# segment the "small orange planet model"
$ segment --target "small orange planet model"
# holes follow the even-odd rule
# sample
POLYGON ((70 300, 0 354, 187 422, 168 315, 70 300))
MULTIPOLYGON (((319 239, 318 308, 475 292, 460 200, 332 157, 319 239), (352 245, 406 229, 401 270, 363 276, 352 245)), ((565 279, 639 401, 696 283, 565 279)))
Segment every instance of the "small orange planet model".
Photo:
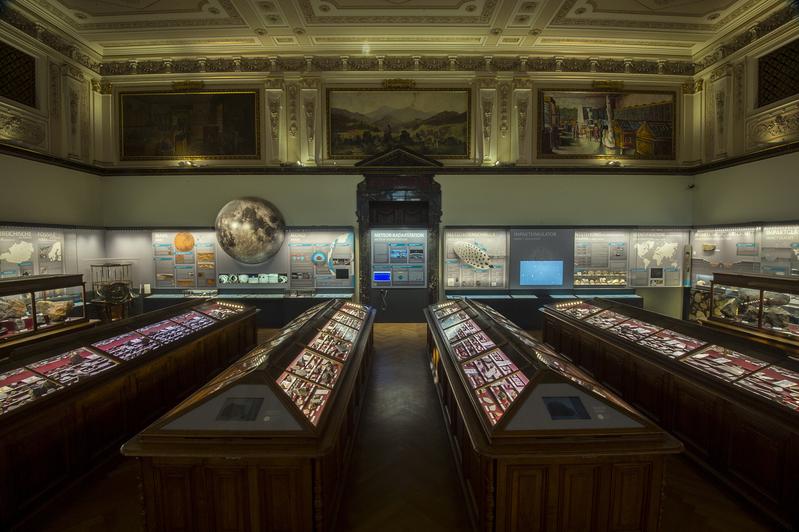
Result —
POLYGON ((174 239, 174 246, 177 251, 186 252, 193 250, 195 245, 195 241, 194 237, 191 233, 185 232, 177 233, 174 239))

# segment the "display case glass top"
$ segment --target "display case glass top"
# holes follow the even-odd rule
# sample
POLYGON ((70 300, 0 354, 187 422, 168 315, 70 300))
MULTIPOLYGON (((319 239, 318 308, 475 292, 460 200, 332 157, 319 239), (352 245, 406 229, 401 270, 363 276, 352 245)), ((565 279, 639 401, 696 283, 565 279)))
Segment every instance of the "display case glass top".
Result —
POLYGON ((457 308, 454 312, 442 313, 434 305, 428 308, 427 313, 437 344, 442 351, 441 358, 447 358, 446 368, 452 367, 467 393, 489 438, 517 437, 524 434, 565 433, 572 431, 650 431, 654 428, 631 408, 581 370, 521 329, 495 310, 481 303, 472 300, 452 302, 457 308))
POLYGON ((553 305, 558 311, 577 319, 583 319, 602 311, 604 309, 601 308, 581 300, 577 300, 575 301, 570 301, 558 303, 553 305))
POLYGON ((667 357, 672 358, 678 358, 699 348, 706 345, 704 341, 666 329, 664 329, 650 336, 638 340, 638 344, 667 357))
POLYGON ((612 327, 608 328, 608 333, 609 332, 632 342, 638 341, 661 330, 660 328, 634 319, 629 319, 612 327))
POLYGON ((69 386, 89 377, 95 376, 115 366, 117 362, 87 348, 82 347, 57 355, 29 365, 29 367, 40 374, 65 386, 69 386))
POLYGON ((789 408, 794 411, 799 412, 799 372, 776 366, 769 366, 753 373, 735 382, 735 385, 789 408))
POLYGON ((0 374, 0 413, 4 414, 51 393, 61 388, 60 385, 26 368, 20 368, 0 374))
POLYGON ((333 300, 319 305, 297 317, 273 337, 253 349, 143 433, 142 439, 188 435, 211 438, 234 434, 243 437, 268 433, 318 435, 339 389, 353 363, 356 354, 362 354, 375 312, 367 307, 337 300, 333 300))
POLYGON ((237 315, 243 312, 247 308, 243 305, 234 303, 227 301, 211 301, 197 307, 196 310, 216 319, 223 320, 237 315))
POLYGON ((629 317, 609 310, 604 311, 586 318, 584 321, 590 325, 604 329, 607 329, 615 326, 629 319, 629 317))

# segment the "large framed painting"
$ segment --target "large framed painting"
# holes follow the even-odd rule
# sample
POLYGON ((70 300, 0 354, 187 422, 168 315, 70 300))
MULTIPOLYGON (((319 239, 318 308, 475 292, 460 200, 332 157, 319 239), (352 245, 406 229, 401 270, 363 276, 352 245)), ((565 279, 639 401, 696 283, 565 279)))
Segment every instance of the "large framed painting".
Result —
POLYGON ((212 159, 260 159, 260 133, 259 96, 257 90, 225 90, 220 91, 172 92, 142 92, 120 93, 120 160, 177 160, 197 158, 212 159))
POLYGON ((675 133, 677 129, 675 115, 676 94, 671 92, 540 89, 539 94, 539 108, 537 125, 539 134, 538 157, 567 159, 586 158, 634 159, 675 159, 675 133))
POLYGON ((329 158, 360 159, 396 147, 408 148, 430 157, 463 159, 470 158, 471 150, 470 112, 471 94, 469 89, 330 89, 326 93, 328 114, 327 133, 329 158))

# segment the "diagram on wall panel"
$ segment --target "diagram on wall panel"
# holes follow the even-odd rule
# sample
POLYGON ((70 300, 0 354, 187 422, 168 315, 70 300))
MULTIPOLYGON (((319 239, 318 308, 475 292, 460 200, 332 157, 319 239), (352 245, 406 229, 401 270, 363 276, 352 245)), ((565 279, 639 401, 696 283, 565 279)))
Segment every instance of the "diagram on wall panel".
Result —
POLYGON ((290 255, 289 268, 291 289, 346 288, 354 288, 354 231, 344 230, 290 229, 287 236, 290 255))
POLYGON ((152 232, 152 237, 156 279, 155 286, 159 288, 207 288, 216 286, 216 265, 215 234, 211 231, 152 232))
POLYGON ((689 238, 688 231, 651 230, 653 231, 633 231, 631 236, 630 287, 677 287, 682 286, 682 255, 689 238))
POLYGON ((696 230, 693 234, 692 243, 692 266, 693 286, 710 286, 710 282, 713 272, 757 273, 760 271, 760 251, 758 239, 761 228, 757 227, 725 227, 696 230))
POLYGON ((64 235, 62 231, 36 230, 28 228, 0 227, 0 277, 5 278, 21 276, 53 274, 64 274, 63 250, 64 246, 64 235))
POLYGON ((623 287, 627 285, 628 267, 629 231, 575 231, 574 287, 591 287, 595 286, 614 287, 623 287))
POLYGON ((446 229, 444 238, 445 258, 445 287, 450 288, 501 289, 507 288, 507 263, 508 233, 507 229, 446 229))
POLYGON ((781 226, 765 226, 762 231, 761 268, 762 273, 781 276, 799 276, 799 225, 783 225, 781 226))

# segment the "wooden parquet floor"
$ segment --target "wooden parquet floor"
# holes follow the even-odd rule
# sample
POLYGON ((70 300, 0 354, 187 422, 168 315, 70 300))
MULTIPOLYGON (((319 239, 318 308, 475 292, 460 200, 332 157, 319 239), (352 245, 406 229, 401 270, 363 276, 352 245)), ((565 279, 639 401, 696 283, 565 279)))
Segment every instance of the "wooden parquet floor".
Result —
MULTIPOLYGON (((461 532, 472 530, 464 512, 463 499, 425 354, 425 326, 421 324, 375 324, 375 354, 362 418, 345 487, 346 494, 339 511, 337 532, 461 532)), ((25 530, 40 532, 140 532, 143 526, 135 461, 119 458, 43 510, 25 530)), ((747 504, 686 458, 679 456, 668 459, 661 532, 766 532, 774 529, 765 518, 750 510, 747 504)), ((274 330, 261 330, 258 335, 261 341, 274 334, 274 330)))

